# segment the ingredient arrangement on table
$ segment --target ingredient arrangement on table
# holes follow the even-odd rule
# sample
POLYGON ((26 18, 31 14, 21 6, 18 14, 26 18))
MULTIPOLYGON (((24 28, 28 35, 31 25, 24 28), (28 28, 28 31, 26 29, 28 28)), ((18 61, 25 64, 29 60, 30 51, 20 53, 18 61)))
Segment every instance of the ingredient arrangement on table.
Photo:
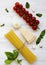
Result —
MULTIPOLYGON (((7 57, 7 58, 4 62, 7 64, 11 64, 15 59, 16 61, 19 65, 21 65, 21 61, 22 63, 23 59, 18 59, 19 51, 21 54, 25 59, 26 60, 31 64, 35 62, 36 62, 37 58, 38 59, 36 55, 31 51, 30 52, 30 48, 29 50, 24 42, 23 44, 23 42, 16 34, 13 30, 13 29, 11 30, 5 34, 4 33, 5 38, 9 40, 12 45, 16 48, 17 48, 17 50, 13 50, 13 52, 10 52, 6 51, 5 54, 7 57), (26 53, 25 54, 25 52, 26 52, 26 53)), ((25 7, 27 8, 22 7, 24 6, 18 2, 17 1, 13 7, 13 12, 18 13, 16 14, 23 18, 24 22, 28 24, 26 25, 29 25, 30 29, 31 27, 33 31, 37 31, 35 30, 39 29, 39 27, 40 21, 34 16, 33 15, 33 14, 26 10, 26 8, 29 9, 30 7, 30 3, 26 2, 25 7)), ((14 29, 15 31, 18 30, 19 30, 19 31, 21 35, 25 40, 28 44, 30 44, 36 40, 36 47, 44 37, 46 33, 46 29, 42 30, 38 38, 36 36, 33 32, 29 31, 25 28, 21 28, 21 25, 19 23, 15 23, 12 25, 14 29)), ((41 18, 42 16, 42 14, 40 13, 36 13, 36 16, 41 18)), ((6 7, 5 10, 8 14, 9 12, 9 11, 6 7)), ((5 25, 5 24, 1 24, 0 27, 6 26, 5 25)), ((35 46, 32 46, 33 49, 35 49, 35 46)), ((38 47, 41 48, 43 48, 43 46, 38 47)), ((34 12, 34 11, 33 10, 33 12, 34 12)))

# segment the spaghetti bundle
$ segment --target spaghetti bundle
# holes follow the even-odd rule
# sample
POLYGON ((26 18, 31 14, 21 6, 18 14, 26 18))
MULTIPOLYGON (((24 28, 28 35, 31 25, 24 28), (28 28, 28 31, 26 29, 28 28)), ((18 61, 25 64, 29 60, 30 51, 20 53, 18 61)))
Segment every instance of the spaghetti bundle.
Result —
POLYGON ((6 34, 5 33, 5 37, 17 48, 22 55, 29 63, 33 63, 36 59, 36 56, 27 48, 24 44, 18 37, 14 32, 15 31, 11 30, 6 34))

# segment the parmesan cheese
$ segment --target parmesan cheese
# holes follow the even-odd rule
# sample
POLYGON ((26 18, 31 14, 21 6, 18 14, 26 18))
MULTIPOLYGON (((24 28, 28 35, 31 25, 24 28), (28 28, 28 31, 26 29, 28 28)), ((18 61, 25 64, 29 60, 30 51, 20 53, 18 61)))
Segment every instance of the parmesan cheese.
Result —
POLYGON ((20 31, 22 35, 26 40, 28 43, 32 43, 35 39, 36 38, 35 33, 34 35, 31 31, 30 33, 27 29, 21 29, 20 31))

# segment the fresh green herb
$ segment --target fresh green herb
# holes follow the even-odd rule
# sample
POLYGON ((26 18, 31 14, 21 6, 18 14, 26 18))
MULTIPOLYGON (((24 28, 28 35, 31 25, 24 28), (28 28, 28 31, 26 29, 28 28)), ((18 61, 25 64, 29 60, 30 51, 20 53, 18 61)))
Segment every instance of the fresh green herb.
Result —
POLYGON ((4 63, 9 64, 13 61, 18 57, 19 53, 17 50, 13 50, 13 53, 9 52, 5 52, 6 56, 7 56, 7 60, 4 61, 6 62, 4 63))
POLYGON ((43 30, 38 38, 36 42, 36 44, 39 44, 41 40, 44 36, 45 34, 45 30, 43 30))
POLYGON ((43 46, 40 46, 40 48, 43 48, 43 46))
POLYGON ((37 44, 39 44, 41 40, 41 38, 39 36, 37 40, 36 43, 37 44))
POLYGON ((2 27, 6 24, 1 24, 0 27, 2 27))
POLYGON ((42 14, 38 13, 37 12, 36 16, 41 17, 42 17, 42 14))
POLYGON ((10 52, 5 52, 6 55, 9 60, 15 60, 14 54, 10 52))
POLYGON ((20 59, 17 59, 17 63, 21 65, 22 59, 18 60, 20 59))
POLYGON ((30 5, 27 1, 26 3, 26 8, 29 8, 30 6, 30 5))
POLYGON ((9 11, 6 7, 5 11, 8 13, 9 11))
POLYGON ((19 53, 17 50, 13 50, 13 52, 15 59, 18 57, 19 53))
MULTIPOLYGON (((9 52, 5 52, 5 53, 7 57, 8 58, 4 61, 6 64, 10 64, 18 57, 19 53, 17 50, 13 50, 13 53, 9 52)), ((21 65, 22 60, 17 59, 17 63, 21 65)))
POLYGON ((45 34, 45 30, 43 30, 40 35, 41 38, 43 38, 45 34))
POLYGON ((13 60, 6 59, 8 60, 5 60, 6 65, 7 64, 11 64, 13 60))

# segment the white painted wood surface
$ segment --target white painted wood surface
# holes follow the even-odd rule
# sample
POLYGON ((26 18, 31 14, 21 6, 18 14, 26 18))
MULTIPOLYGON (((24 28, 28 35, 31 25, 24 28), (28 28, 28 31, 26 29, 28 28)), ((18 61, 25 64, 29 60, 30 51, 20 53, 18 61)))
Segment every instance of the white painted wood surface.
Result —
MULTIPOLYGON (((13 29, 21 40, 26 43, 22 36, 21 37, 20 30, 15 30, 12 25, 12 23, 13 23, 17 22, 21 24, 21 27, 26 28, 30 31, 36 34, 36 38, 39 36, 40 32, 44 29, 46 29, 46 0, 0 0, 0 24, 4 23, 6 25, 4 27, 0 27, 0 65, 5 65, 4 61, 6 58, 5 54, 3 53, 6 51, 11 51, 11 53, 13 49, 15 49, 13 45, 5 38, 4 34, 10 30, 11 29, 13 29), (13 8, 15 2, 17 2, 18 1, 23 4, 24 8, 25 7, 25 3, 28 1, 30 4, 30 9, 27 10, 30 12, 35 16, 37 16, 34 14, 38 13, 42 13, 44 15, 40 18, 38 17, 36 18, 40 20, 39 28, 41 28, 36 31, 33 31, 24 21, 24 20, 17 15, 13 10, 12 8, 13 8), (5 10, 6 7, 9 11, 9 12, 8 14, 5 10), (35 13, 32 12, 32 10, 35 10, 35 13)), ((36 62, 33 64, 29 64, 21 55, 21 53, 18 58, 21 58, 25 60, 22 61, 22 65, 46 65, 46 34, 42 40, 39 45, 43 45, 43 46, 42 50, 41 47, 40 49, 38 45, 35 50, 32 49, 32 45, 35 45, 36 43, 36 39, 32 44, 28 45, 26 44, 27 47, 38 57, 36 62)), ((10 65, 18 65, 15 61, 10 65)))

